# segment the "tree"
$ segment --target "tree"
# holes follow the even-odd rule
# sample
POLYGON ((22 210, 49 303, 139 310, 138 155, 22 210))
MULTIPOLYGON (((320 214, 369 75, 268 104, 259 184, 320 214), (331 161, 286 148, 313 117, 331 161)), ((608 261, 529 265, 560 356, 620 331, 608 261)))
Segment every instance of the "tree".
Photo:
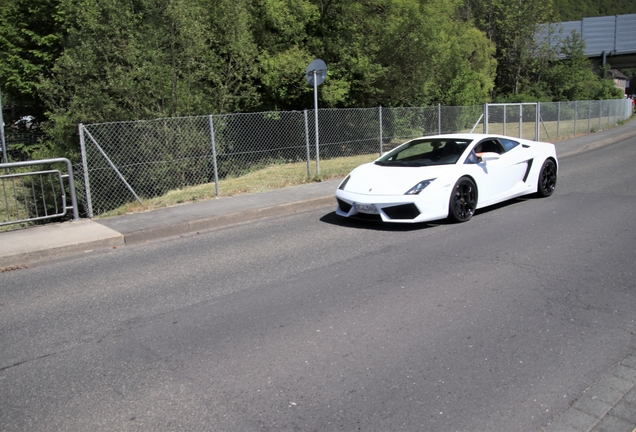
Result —
POLYGON ((607 71, 603 71, 600 77, 594 71, 592 64, 584 54, 585 44, 578 33, 574 32, 564 39, 559 48, 560 59, 555 61, 550 68, 545 80, 548 85, 546 92, 554 101, 565 100, 589 100, 613 98, 622 96, 622 92, 614 86, 612 81, 607 79, 607 71))
POLYGON ((259 99, 252 80, 257 73, 255 46, 249 33, 250 19, 247 0, 222 0, 211 3, 203 0, 116 0, 104 2, 61 0, 60 7, 67 33, 64 43, 65 49, 52 68, 51 77, 43 81, 41 92, 49 110, 48 133, 60 143, 67 142, 79 121, 98 122, 230 112, 253 107, 259 99))
POLYGON ((498 94, 520 94, 520 85, 523 80, 525 72, 534 60, 536 51, 536 46, 534 40, 535 31, 539 23, 548 22, 551 16, 552 0, 466 0, 465 7, 466 17, 474 20, 478 28, 485 32, 490 40, 496 45, 497 71, 494 94, 495 98, 498 94))
MULTIPOLYGON (((34 115, 39 122, 44 119, 45 106, 38 94, 41 76, 49 76, 54 62, 62 51, 62 40, 61 17, 58 10, 59 0, 5 0, 0 8, 0 84, 2 91, 4 104, 10 103, 15 107, 14 114, 18 118, 24 115, 34 115)), ((9 122, 17 118, 5 118, 5 122, 9 122)))

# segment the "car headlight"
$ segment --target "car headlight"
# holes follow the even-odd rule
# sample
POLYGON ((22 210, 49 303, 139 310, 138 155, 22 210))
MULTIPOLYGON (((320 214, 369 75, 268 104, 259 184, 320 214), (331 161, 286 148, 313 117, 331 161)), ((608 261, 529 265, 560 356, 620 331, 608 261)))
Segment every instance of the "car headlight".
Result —
POLYGON ((436 179, 429 179, 420 182, 406 192, 405 195, 417 195, 435 180, 436 179))
POLYGON ((350 178, 350 175, 348 175, 341 183, 337 189, 344 190, 345 187, 350 178))

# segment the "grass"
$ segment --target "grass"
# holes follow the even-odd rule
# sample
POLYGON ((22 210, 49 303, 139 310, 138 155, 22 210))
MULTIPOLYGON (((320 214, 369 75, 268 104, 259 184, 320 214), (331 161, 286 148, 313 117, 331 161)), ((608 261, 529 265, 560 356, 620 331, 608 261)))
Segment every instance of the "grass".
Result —
MULTIPOLYGON (((331 179, 345 176, 358 165, 375 160, 379 155, 372 154, 321 160, 320 165, 321 176, 307 176, 307 163, 274 164, 239 177, 223 179, 219 181, 219 197, 226 197, 249 193, 256 193, 331 179)), ((128 203, 118 208, 96 216, 100 218, 140 212, 216 198, 216 188, 213 182, 171 191, 159 197, 143 200, 141 205, 138 201, 128 203)), ((315 172, 315 160, 310 170, 315 172)))

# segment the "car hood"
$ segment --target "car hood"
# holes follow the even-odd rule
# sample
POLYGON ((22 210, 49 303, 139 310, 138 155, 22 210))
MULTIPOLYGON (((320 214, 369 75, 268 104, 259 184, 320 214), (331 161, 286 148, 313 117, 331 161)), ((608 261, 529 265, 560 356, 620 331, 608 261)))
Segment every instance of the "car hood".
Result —
POLYGON ((344 190, 351 192, 369 195, 402 195, 418 183, 424 180, 436 179, 452 170, 457 165, 448 165, 417 167, 398 167, 382 166, 371 163, 360 166, 352 171, 344 190))

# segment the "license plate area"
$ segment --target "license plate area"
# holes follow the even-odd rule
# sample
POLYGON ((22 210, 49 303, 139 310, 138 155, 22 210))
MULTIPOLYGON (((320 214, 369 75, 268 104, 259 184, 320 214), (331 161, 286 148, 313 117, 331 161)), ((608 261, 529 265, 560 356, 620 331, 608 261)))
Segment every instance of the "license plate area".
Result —
POLYGON ((377 207, 373 204, 363 204, 355 203, 354 206, 356 210, 360 213, 373 214, 379 214, 379 211, 377 207))

